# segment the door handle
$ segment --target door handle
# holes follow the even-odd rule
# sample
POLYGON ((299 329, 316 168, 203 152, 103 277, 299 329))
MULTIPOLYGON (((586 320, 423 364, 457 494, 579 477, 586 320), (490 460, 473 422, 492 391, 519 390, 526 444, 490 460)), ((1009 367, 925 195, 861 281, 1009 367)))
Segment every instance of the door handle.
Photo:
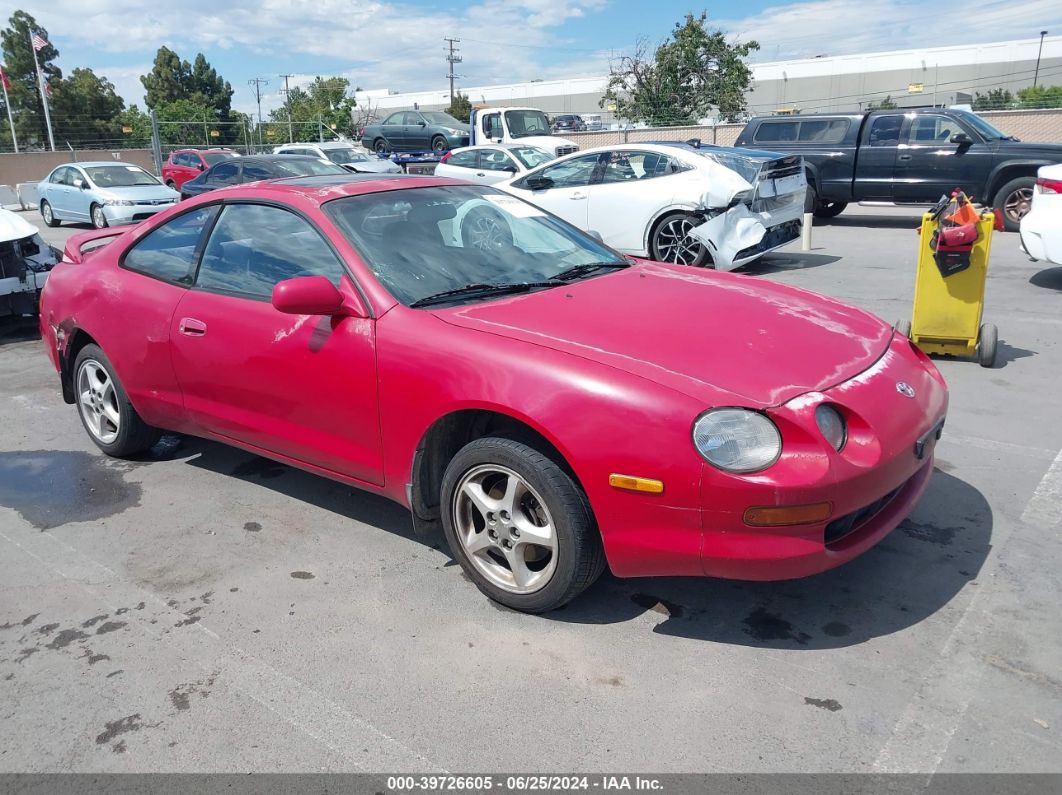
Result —
POLYGON ((908 161, 912 160, 913 155, 905 154, 903 155, 899 155, 897 159, 901 161, 908 161))
POLYGON ((179 327, 180 333, 189 336, 201 336, 205 335, 207 328, 205 323, 196 319, 187 317, 180 320, 179 327))
POLYGON ((586 194, 582 193, 574 193, 569 195, 569 199, 574 200, 578 200, 586 198, 586 194))
POLYGON ((478 177, 482 177, 486 176, 485 173, 486 172, 477 172, 476 175, 478 177))

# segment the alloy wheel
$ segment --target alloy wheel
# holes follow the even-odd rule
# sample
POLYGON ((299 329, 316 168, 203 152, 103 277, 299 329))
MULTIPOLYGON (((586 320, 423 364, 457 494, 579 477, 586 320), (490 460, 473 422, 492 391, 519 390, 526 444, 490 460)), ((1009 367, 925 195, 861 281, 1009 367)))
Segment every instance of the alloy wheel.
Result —
POLYGON ((53 221, 53 213, 50 203, 45 202, 41 208, 41 213, 44 221, 47 225, 51 225, 53 221))
POLYGON ((465 243, 468 247, 483 251, 495 251, 511 243, 511 232, 496 216, 488 212, 477 212, 463 225, 465 243))
POLYGON ((685 265, 692 265, 701 257, 703 250, 703 244, 690 236, 689 232, 695 225, 694 220, 688 217, 677 217, 666 222, 657 230, 655 242, 656 258, 661 261, 685 265))
POLYGON ((92 221, 94 226, 98 229, 106 228, 106 219, 101 206, 95 206, 92 210, 92 221))
POLYGON ((120 413, 113 381, 106 370, 96 361, 89 359, 83 362, 78 372, 77 381, 78 405, 90 433, 103 444, 112 444, 116 439, 121 427, 120 413))
POLYGON ((528 482, 514 471, 498 464, 483 464, 470 469, 460 480, 454 492, 453 517, 455 530, 463 550, 474 567, 494 585, 511 593, 526 594, 536 592, 548 584, 556 568, 558 546, 553 520, 542 498, 528 482))
POLYGON ((1033 189, 1030 187, 1022 187, 1012 192, 1006 199, 1004 203, 1004 211, 1010 220, 1017 223, 1029 212, 1033 196, 1033 189))

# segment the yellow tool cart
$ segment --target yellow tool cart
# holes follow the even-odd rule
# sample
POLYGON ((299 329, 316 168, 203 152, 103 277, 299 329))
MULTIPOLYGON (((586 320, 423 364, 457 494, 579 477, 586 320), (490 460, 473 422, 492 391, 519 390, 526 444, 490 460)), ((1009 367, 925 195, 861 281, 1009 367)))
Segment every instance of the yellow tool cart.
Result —
POLYGON ((977 213, 963 194, 957 192, 923 215, 921 228, 912 321, 901 321, 895 326, 928 354, 942 354, 977 358, 982 367, 993 367, 996 358, 998 333, 994 324, 981 324, 987 271, 995 218, 991 211, 977 213))

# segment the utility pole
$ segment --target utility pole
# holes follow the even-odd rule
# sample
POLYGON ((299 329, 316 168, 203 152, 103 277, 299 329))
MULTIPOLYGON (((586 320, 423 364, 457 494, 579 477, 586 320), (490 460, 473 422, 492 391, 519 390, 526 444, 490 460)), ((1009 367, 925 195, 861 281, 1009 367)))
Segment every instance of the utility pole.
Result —
POLYGON ((444 41, 448 42, 449 47, 449 51, 446 59, 449 65, 448 75, 450 100, 451 106, 453 105, 455 92, 454 87, 455 78, 459 76, 454 73, 454 65, 463 61, 462 57, 458 55, 459 49, 454 46, 459 43, 461 39, 453 38, 444 38, 444 41))
POLYGON ((261 101, 261 86, 268 84, 269 80, 259 77, 248 80, 248 86, 254 86, 258 111, 259 148, 262 146, 262 124, 261 101))
POLYGON ((1040 38, 1039 47, 1034 76, 1033 88, 1037 88, 1038 79, 1038 75, 1042 53, 1042 49, 1044 38, 1047 35, 1048 31, 1044 30, 1040 32, 1040 38))
POLYGON ((288 141, 290 143, 294 142, 292 124, 289 83, 288 82, 290 77, 295 76, 292 74, 282 74, 278 77, 283 78, 284 82, 285 103, 287 112, 289 132, 288 141))

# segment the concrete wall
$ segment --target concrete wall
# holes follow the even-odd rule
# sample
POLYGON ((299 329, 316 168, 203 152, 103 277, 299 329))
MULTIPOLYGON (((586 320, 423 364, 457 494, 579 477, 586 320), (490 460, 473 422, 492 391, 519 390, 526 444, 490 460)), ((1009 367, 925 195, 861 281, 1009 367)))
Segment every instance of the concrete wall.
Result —
POLYGON ((16 154, 0 154, 0 183, 13 186, 19 183, 42 181, 56 166, 75 161, 93 161, 114 160, 139 165, 154 174, 154 166, 151 149, 127 149, 114 151, 78 150, 73 154, 69 151, 20 153, 16 154))

